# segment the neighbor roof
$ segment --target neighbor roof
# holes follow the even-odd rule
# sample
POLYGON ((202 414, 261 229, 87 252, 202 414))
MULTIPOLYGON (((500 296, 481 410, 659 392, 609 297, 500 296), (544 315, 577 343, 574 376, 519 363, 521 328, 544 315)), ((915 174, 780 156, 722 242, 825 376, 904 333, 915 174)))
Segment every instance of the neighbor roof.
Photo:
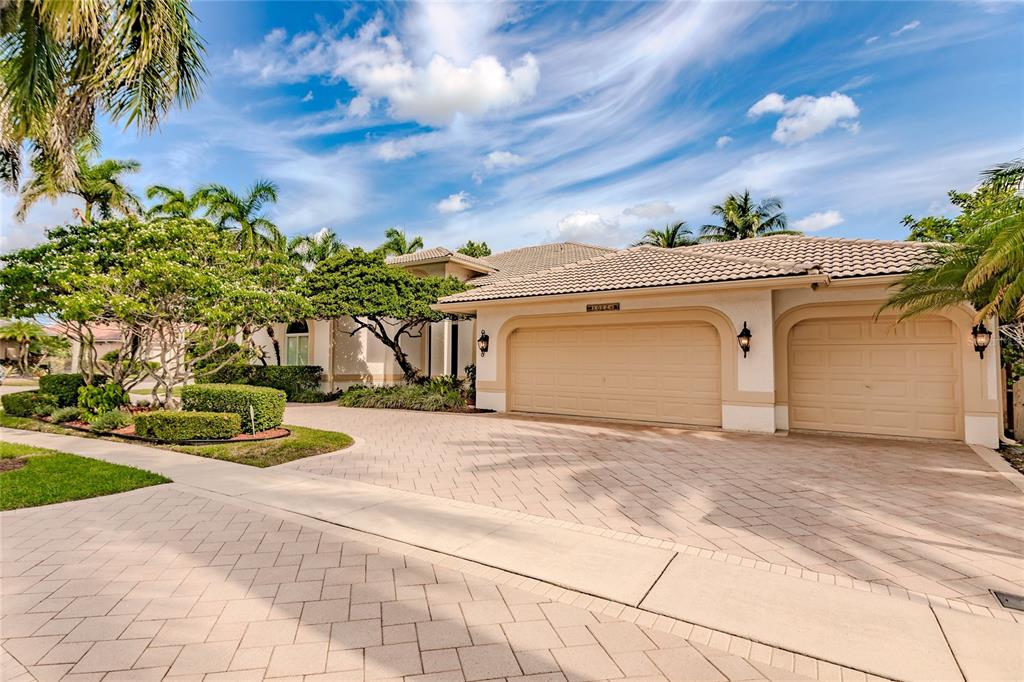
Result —
POLYGON ((685 249, 666 249, 649 246, 640 246, 624 250, 608 252, 600 256, 502 280, 490 285, 476 288, 440 299, 441 304, 575 293, 592 292, 779 277, 820 273, 814 265, 807 263, 779 262, 707 253, 691 252, 685 249))
POLYGON ((780 261, 805 262, 816 264, 832 279, 885 274, 902 274, 927 261, 930 256, 928 243, 905 241, 888 241, 815 237, 792 235, 778 235, 767 237, 696 245, 680 249, 695 253, 725 255, 780 261))
POLYGON ((568 241, 524 247, 493 254, 482 259, 495 268, 497 272, 471 280, 469 284, 476 287, 489 285, 499 281, 575 262, 600 256, 617 251, 617 249, 568 241))
POLYGON ((435 247, 408 254, 387 257, 387 263, 402 266, 437 262, 452 261, 478 271, 486 273, 494 272, 495 268, 483 260, 473 257, 442 247, 435 247))

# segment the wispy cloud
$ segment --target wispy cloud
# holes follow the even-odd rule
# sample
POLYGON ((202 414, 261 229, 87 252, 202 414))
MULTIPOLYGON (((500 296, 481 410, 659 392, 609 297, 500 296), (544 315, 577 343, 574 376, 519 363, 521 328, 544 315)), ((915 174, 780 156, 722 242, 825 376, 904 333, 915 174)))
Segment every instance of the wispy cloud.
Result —
POLYGON ((816 232, 826 230, 839 225, 843 223, 843 218, 840 212, 836 210, 826 210, 828 211, 815 212, 793 222, 795 228, 804 232, 816 232))
POLYGON ((910 31, 917 29, 921 26, 921 22, 915 19, 896 30, 891 32, 890 35, 892 37, 898 37, 903 34, 910 31))

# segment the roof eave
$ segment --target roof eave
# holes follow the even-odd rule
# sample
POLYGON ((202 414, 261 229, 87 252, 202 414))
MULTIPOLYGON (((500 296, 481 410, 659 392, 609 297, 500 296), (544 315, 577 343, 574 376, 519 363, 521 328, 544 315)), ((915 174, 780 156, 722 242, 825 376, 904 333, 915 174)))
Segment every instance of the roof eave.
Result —
POLYGON ((473 312, 480 308, 501 305, 509 305, 533 301, 553 301, 570 300, 587 297, 613 295, 630 298, 641 296, 673 294, 709 290, 754 288, 781 289, 800 288, 813 285, 830 284, 830 278, 824 273, 785 275, 770 277, 675 285, 642 287, 625 289, 612 289, 491 299, 434 303, 431 308, 440 312, 451 313, 473 312))

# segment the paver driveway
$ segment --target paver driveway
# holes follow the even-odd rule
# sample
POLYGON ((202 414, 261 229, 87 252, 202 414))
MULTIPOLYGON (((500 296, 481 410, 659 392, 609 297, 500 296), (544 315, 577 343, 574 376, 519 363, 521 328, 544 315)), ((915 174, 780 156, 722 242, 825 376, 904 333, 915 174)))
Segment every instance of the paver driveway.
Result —
POLYGON ((297 524, 172 484, 107 497, 0 514, 3 596, 0 623, 0 677, 4 680, 261 680, 369 680, 406 678, 420 682, 468 682, 506 678, 524 682, 570 682, 630 678, 657 681, 795 680, 847 678, 849 672, 832 665, 746 641, 737 652, 716 648, 716 642, 736 650, 740 639, 675 622, 662 629, 638 626, 643 615, 655 626, 653 614, 616 612, 615 618, 379 548, 347 531, 297 524))
POLYGON ((313 473, 340 477, 680 543, 828 574, 840 575, 999 609, 989 588, 1024 593, 1024 495, 963 444, 797 435, 785 437, 614 425, 493 415, 460 415, 351 409, 322 406, 289 406, 286 418, 289 423, 344 431, 358 438, 356 446, 341 453, 302 460, 289 465, 313 473))

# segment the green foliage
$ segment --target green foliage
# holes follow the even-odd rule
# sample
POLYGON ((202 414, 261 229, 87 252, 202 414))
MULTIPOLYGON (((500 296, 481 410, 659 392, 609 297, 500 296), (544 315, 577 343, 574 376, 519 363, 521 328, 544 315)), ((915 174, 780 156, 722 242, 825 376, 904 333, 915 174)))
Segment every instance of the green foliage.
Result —
POLYGON ((23 468, 0 473, 0 510, 8 510, 89 498, 123 492, 152 485, 170 482, 167 478, 147 471, 64 453, 27 446, 0 442, 0 459, 25 458, 26 462, 23 468))
POLYGON ((179 442, 193 440, 227 440, 241 433, 241 418, 238 414, 230 413, 179 411, 158 411, 137 414, 135 418, 136 435, 168 442, 179 442))
POLYGON ((182 408, 187 411, 233 413, 240 416, 244 432, 262 431, 278 427, 282 423, 286 397, 283 391, 271 388, 243 385, 221 384, 197 384, 182 387, 182 408))
POLYGON ((748 189, 740 194, 728 194, 722 204, 711 206, 711 214, 720 217, 721 225, 705 224, 700 229, 700 242, 718 242, 784 234, 802 234, 798 231, 787 230, 788 221, 780 198, 768 197, 759 202, 753 200, 748 189))
POLYGON ((41 393, 52 395, 56 398, 59 407, 69 407, 77 405, 79 388, 85 387, 85 381, 81 374, 76 373, 72 374, 52 374, 39 377, 39 389, 41 393))
POLYGON ((197 193, 197 200, 208 207, 208 214, 216 223, 218 227, 231 235, 236 249, 241 252, 276 251, 284 253, 286 244, 285 238, 276 225, 260 213, 267 203, 274 203, 278 200, 277 185, 269 180, 258 180, 242 195, 238 195, 223 185, 213 184, 201 188, 197 193))
POLYGON ((128 426, 133 423, 133 418, 129 413, 116 409, 99 413, 90 419, 90 430, 96 433, 104 433, 114 431, 128 426))
POLYGON ((988 189, 982 187, 964 206, 964 211, 956 220, 962 234, 957 242, 931 247, 929 262, 906 276, 884 307, 899 310, 904 318, 933 310, 968 304, 975 308, 978 322, 994 314, 1004 321, 1024 319, 1024 194, 1020 191, 1024 178, 1024 163, 1016 171, 1017 179, 999 176, 988 189))
POLYGON ((479 242, 479 243, 469 239, 465 244, 458 249, 458 252, 471 257, 478 258, 483 258, 492 254, 492 252, 486 241, 479 242))
POLYGON ((334 231, 328 228, 324 228, 312 235, 302 235, 291 238, 288 242, 287 248, 290 259, 307 267, 311 268, 349 247, 339 239, 334 231))
POLYGON ((340 406, 350 407, 401 409, 423 411, 458 411, 465 408, 466 402, 459 387, 454 382, 442 380, 442 377, 437 377, 426 383, 420 384, 404 384, 380 387, 366 386, 354 386, 347 390, 338 400, 340 406))
POLYGON ((42 326, 31 320, 14 320, 3 325, 0 329, 0 339, 16 342, 19 346, 18 359, 18 367, 21 372, 28 373, 31 350, 33 344, 38 344, 46 339, 47 335, 42 326))
POLYGON ((417 236, 409 240, 404 231, 396 227, 390 227, 385 232, 385 241, 376 251, 383 256, 396 255, 403 255, 410 254, 423 249, 424 243, 421 237, 417 236))
POLYGON ((25 391, 7 394, 0 396, 0 401, 6 414, 15 417, 22 417, 45 416, 49 414, 58 407, 56 397, 36 391, 25 391))
POLYGON ((81 386, 78 390, 78 407, 94 415, 99 415, 110 411, 117 410, 121 407, 130 403, 129 395, 119 384, 107 383, 96 386, 81 386))
POLYGON ((288 400, 295 400, 298 395, 319 390, 323 372, 320 366, 304 366, 292 365, 280 366, 272 365, 230 364, 213 371, 200 374, 198 378, 204 383, 235 384, 242 384, 275 388, 285 392, 288 400))
POLYGON ((74 164, 73 143, 93 134, 97 112, 122 125, 136 125, 141 132, 154 129, 174 104, 189 105, 198 94, 204 73, 202 39, 194 29, 194 14, 187 0, 163 0, 159 2, 126 2, 118 0, 63 2, 16 0, 2 3, 0 31, 0 90, 3 94, 4 112, 0 120, 0 180, 13 190, 19 183, 22 149, 27 142, 34 156, 52 159, 53 164, 71 171, 74 164))
POLYGON ((686 225, 685 221, 680 221, 673 223, 669 223, 662 229, 649 228, 635 246, 646 245, 664 248, 676 248, 695 244, 696 242, 692 237, 692 232, 686 225))
POLYGON ((68 407, 64 407, 54 410, 50 416, 53 422, 60 424, 76 421, 82 418, 82 410, 77 407, 72 406, 68 407))
POLYGON ((465 393, 468 402, 475 404, 476 398, 476 385, 477 369, 476 365, 471 363, 465 366, 464 370, 466 375, 466 386, 465 393))
POLYGON ((344 392, 340 390, 329 393, 326 393, 319 390, 306 390, 289 397, 289 401, 301 403, 316 403, 329 402, 337 399, 344 392))
POLYGON ((959 212, 955 217, 937 216, 918 218, 908 214, 900 223, 911 230, 906 240, 915 241, 950 243, 960 242, 997 214, 1005 211, 1008 200, 1012 200, 1015 192, 1013 187, 1005 184, 988 182, 983 184, 973 192, 961 192, 953 189, 948 192, 949 201, 959 212))
POLYGON ((418 335, 424 324, 444 319, 445 315, 430 308, 439 298, 466 290, 466 285, 455 278, 418 277, 402 269, 388 265, 380 253, 355 249, 343 252, 316 266, 299 286, 299 291, 312 308, 310 316, 321 320, 350 316, 358 325, 355 329, 365 329, 392 351, 407 380, 416 380, 416 371, 400 344, 402 337, 418 335))

